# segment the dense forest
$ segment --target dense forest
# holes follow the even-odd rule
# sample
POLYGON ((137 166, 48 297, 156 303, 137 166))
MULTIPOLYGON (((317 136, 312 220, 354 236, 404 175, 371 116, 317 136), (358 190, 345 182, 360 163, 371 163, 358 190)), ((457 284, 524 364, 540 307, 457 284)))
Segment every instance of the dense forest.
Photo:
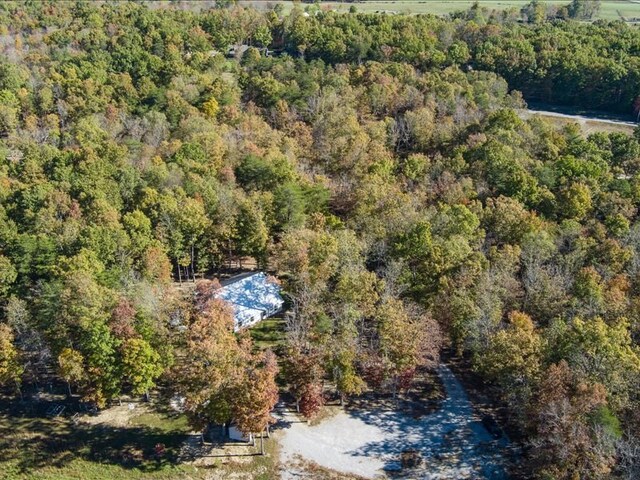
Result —
POLYGON ((311 418, 323 404, 322 387, 328 381, 344 401, 368 389, 390 391, 406 388, 419 370, 434 365, 443 346, 465 358, 509 411, 509 419, 526 443, 528 470, 543 479, 637 478, 640 467, 640 221, 640 137, 611 132, 584 136, 577 125, 558 128, 538 118, 523 120, 516 114, 526 98, 633 114, 640 106, 640 31, 621 22, 580 23, 556 18, 523 22, 521 17, 474 8, 453 17, 307 13, 299 6, 286 16, 279 7, 265 13, 233 6, 196 13, 127 3, 48 2, 0 3, 0 384, 18 397, 24 389, 56 375, 73 392, 101 407, 124 393, 142 395, 164 380, 182 390, 193 425, 234 418, 247 432, 264 429, 278 394, 275 382, 278 369, 303 414, 311 418), (216 282, 199 281, 194 302, 186 302, 172 285, 216 272, 241 257, 251 257, 279 278, 288 297, 287 346, 278 356, 254 348, 245 332, 235 336, 229 308, 210 297, 216 282))

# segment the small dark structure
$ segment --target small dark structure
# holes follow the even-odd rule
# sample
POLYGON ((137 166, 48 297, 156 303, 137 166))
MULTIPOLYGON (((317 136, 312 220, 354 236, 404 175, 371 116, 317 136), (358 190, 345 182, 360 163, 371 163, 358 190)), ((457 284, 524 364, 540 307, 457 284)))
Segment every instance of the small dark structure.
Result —
POLYGON ((503 437, 503 432, 500 426, 492 416, 488 415, 484 415, 481 420, 482 423, 485 428, 495 439, 499 439, 503 437))
POLYGON ((419 467, 422 463, 423 459, 421 454, 418 450, 412 449, 406 449, 401 452, 401 465, 402 469, 410 469, 419 467))

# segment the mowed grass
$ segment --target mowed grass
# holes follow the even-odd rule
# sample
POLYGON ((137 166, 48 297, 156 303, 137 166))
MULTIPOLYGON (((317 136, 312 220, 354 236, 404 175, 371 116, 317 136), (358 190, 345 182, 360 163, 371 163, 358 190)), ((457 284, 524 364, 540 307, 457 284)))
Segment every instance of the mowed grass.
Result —
POLYGON ((194 466, 187 461, 202 459, 198 457, 180 458, 180 453, 191 430, 184 415, 152 410, 131 418, 126 428, 102 424, 92 425, 81 422, 74 424, 69 418, 23 417, 0 414, 0 480, 197 480, 229 478, 267 480, 279 477, 279 446, 276 439, 265 439, 264 443, 266 456, 259 455, 260 440, 256 439, 256 445, 244 447, 240 455, 233 451, 225 453, 224 447, 209 458, 204 452, 204 462, 194 466), (163 455, 157 455, 157 444, 164 444, 163 455))
POLYGON ((178 464, 178 453, 189 429, 184 416, 152 412, 133 419, 129 427, 116 427, 105 425, 74 424, 69 418, 21 417, 4 414, 0 415, 0 478, 8 480, 100 480, 104 479, 119 480, 180 480, 205 478, 193 466, 178 464), (155 454, 157 444, 163 444, 166 448, 162 455, 155 454))
MULTIPOLYGON (((387 1, 363 1, 358 3, 322 2, 322 7, 346 13, 353 4, 359 12, 373 13, 378 12, 443 15, 470 8, 475 3, 471 0, 451 0, 447 1, 425 0, 391 0, 387 1)), ((624 0, 602 0, 598 18, 609 20, 624 19, 628 21, 635 19, 640 22, 640 3, 624 0)), ((514 9, 519 10, 531 0, 508 0, 504 1, 486 0, 480 0, 478 4, 489 9, 502 10, 514 9)), ((271 2, 256 0, 238 1, 242 5, 251 5, 257 8, 265 9, 276 3, 282 3, 286 11, 290 11, 293 6, 293 1, 275 1, 271 2)), ((543 0, 543 3, 554 5, 562 5, 570 3, 569 0, 543 0)), ((302 4, 303 8, 309 5, 302 4)))
POLYGON ((277 317, 272 317, 264 320, 249 329, 250 334, 255 346, 262 350, 269 348, 275 351, 280 346, 284 344, 285 338, 285 322, 283 318, 277 317))

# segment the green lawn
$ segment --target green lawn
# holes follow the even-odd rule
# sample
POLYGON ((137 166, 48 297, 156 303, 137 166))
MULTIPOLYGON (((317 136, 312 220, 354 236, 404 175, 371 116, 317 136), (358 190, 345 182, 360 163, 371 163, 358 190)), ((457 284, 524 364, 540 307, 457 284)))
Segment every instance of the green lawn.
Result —
POLYGON ((248 330, 255 345, 262 350, 269 348, 275 350, 284 343, 284 338, 285 320, 279 317, 273 317, 264 320, 248 330))
MULTIPOLYGON (((66 417, 52 418, 44 416, 11 415, 0 412, 0 479, 7 480, 202 480, 212 478, 228 478, 267 480, 277 478, 278 466, 278 442, 272 438, 265 441, 266 456, 258 456, 259 443, 254 447, 247 447, 254 456, 217 455, 204 464, 197 467, 181 462, 179 454, 190 430, 185 416, 169 411, 162 411, 148 407, 142 414, 131 416, 125 426, 118 427, 103 423, 91 424, 81 421, 76 424, 66 417), (163 454, 158 456, 156 447, 159 443, 165 446, 163 454)), ((113 415, 114 409, 108 409, 114 421, 122 420, 121 414, 113 415)))
MULTIPOLYGON (((414 14, 427 13, 442 15, 456 11, 468 9, 474 2, 470 0, 451 0, 447 1, 425 0, 401 0, 391 1, 364 1, 353 4, 360 12, 382 12, 382 11, 414 14)), ((640 18, 640 3, 623 0, 602 0, 599 18, 611 20, 625 18, 625 19, 640 18)), ((503 1, 487 0, 478 1, 482 6, 492 9, 505 10, 511 8, 520 9, 531 0, 507 0, 503 1)), ((267 8, 268 4, 282 3, 287 11, 293 7, 293 1, 275 1, 271 2, 261 1, 242 0, 237 3, 244 5, 252 5, 258 8, 267 8)), ((337 2, 322 2, 323 6, 344 12, 348 11, 352 4, 337 2)), ((543 0, 543 3, 559 5, 569 4, 569 0, 543 0)), ((308 6, 303 3, 303 7, 308 6)))
POLYGON ((74 424, 69 418, 27 417, 17 417, 4 414, 0 416, 0 466, 1 478, 9 480, 27 479, 50 480, 102 480, 173 479, 178 480, 203 478, 195 468, 177 463, 177 454, 188 430, 186 419, 182 416, 153 412, 133 419, 130 426, 120 428, 104 425, 74 424), (162 456, 156 456, 155 446, 161 442, 167 448, 162 456))

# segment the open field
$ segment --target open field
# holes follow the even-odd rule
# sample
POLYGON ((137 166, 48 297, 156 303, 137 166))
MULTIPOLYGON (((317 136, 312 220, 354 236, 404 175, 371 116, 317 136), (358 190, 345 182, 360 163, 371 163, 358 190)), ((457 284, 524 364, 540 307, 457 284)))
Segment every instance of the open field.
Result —
POLYGON ((41 414, 0 413, 0 470, 2 479, 11 480, 209 480, 233 478, 240 480, 258 479, 267 480, 277 477, 278 459, 278 444, 273 440, 266 440, 265 445, 266 456, 259 456, 258 446, 238 444, 219 446, 200 446, 200 436, 191 432, 184 415, 160 409, 150 404, 139 404, 132 410, 126 403, 103 410, 96 416, 84 415, 75 422, 64 416, 52 418, 41 414), (157 449, 159 444, 163 445, 162 450, 157 449))
POLYGON ((632 135, 636 127, 632 122, 622 122, 591 118, 574 115, 567 115, 554 112, 526 110, 520 111, 520 116, 524 119, 530 118, 534 116, 542 118, 560 127, 576 123, 580 126, 585 135, 597 132, 619 132, 632 135))
MULTIPOLYGON (((364 1, 353 4, 338 2, 321 2, 324 7, 344 12, 348 11, 351 5, 355 5, 359 12, 387 12, 417 14, 431 14, 442 15, 469 8, 474 2, 470 0, 453 0, 445 2, 433 0, 403 0, 391 1, 364 1)), ((640 3, 622 0, 603 0, 598 18, 610 20, 622 19, 629 20, 635 18, 640 20, 640 3)), ((490 9, 506 10, 512 8, 519 10, 530 0, 507 0, 503 1, 487 0, 479 0, 480 5, 490 9)), ((286 10, 292 9, 293 1, 265 1, 257 0, 237 2, 242 5, 252 5, 259 8, 267 8, 276 3, 284 4, 286 10)), ((543 3, 554 4, 566 4, 570 1, 555 0, 550 1, 543 0, 543 3)))
POLYGON ((127 415, 127 406, 109 409, 94 417, 87 416, 76 423, 67 417, 52 418, 45 415, 20 415, 3 413, 0 417, 0 469, 3 478, 9 480, 28 479, 51 480, 65 479, 84 480, 97 480, 107 478, 114 480, 160 479, 197 479, 202 478, 193 466, 177 464, 178 452, 188 431, 185 417, 152 411, 145 406, 127 415), (165 446, 160 454, 155 447, 160 444, 165 446))
MULTIPOLYGON (((444 2, 433 0, 409 0, 365 1, 350 3, 322 1, 322 7, 346 13, 353 4, 359 12, 372 13, 380 12, 414 14, 425 14, 444 15, 470 8, 475 1, 469 0, 452 0, 444 2)), ((615 20, 621 19, 631 22, 640 22, 640 3, 627 0, 602 0, 598 19, 615 20)), ((479 0, 480 5, 489 9, 504 10, 512 9, 519 10, 531 0, 479 0)), ((261 9, 268 9, 279 2, 284 6, 285 11, 290 11, 293 7, 294 2, 289 0, 239 0, 238 4, 245 6, 251 6, 261 9)), ((197 2, 183 2, 179 4, 179 8, 195 11, 205 10, 214 6, 215 0, 205 0, 197 2)), ((175 2, 161 1, 148 1, 150 8, 164 8, 177 5, 175 2)), ((542 0, 542 3, 557 5, 568 4, 570 0, 542 0)), ((302 4, 303 8, 310 5, 302 4)))

